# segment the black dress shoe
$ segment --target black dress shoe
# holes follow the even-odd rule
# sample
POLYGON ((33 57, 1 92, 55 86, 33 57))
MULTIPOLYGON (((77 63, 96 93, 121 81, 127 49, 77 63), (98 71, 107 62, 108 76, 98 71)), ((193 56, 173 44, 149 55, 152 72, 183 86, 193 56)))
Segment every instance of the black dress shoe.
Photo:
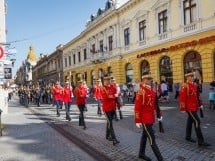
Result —
POLYGON ((205 147, 210 146, 212 146, 208 143, 204 142, 200 143, 197 145, 205 147))
POLYGON ((110 137, 106 137, 106 138, 108 141, 112 141, 115 140, 110 137))
POLYGON ((186 140, 192 143, 196 143, 196 140, 192 139, 193 138, 187 139, 186 137, 186 140))
POLYGON ((151 161, 151 158, 147 157, 149 156, 143 155, 139 155, 139 158, 147 161, 151 161))
POLYGON ((114 141, 113 139, 113 145, 116 146, 114 145, 121 143, 119 141, 115 139, 114 141))

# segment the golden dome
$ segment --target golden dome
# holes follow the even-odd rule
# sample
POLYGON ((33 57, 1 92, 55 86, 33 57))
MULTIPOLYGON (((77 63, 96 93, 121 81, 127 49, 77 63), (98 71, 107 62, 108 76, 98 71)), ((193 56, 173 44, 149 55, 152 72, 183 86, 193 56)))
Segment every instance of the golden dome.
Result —
POLYGON ((28 56, 27 54, 27 59, 33 62, 37 61, 36 60, 36 55, 34 51, 32 46, 30 46, 29 49, 28 56))

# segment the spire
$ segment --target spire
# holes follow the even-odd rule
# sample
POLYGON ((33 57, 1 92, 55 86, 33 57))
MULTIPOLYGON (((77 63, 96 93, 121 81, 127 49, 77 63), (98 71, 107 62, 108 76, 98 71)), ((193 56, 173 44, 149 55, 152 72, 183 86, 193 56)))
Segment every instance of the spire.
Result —
POLYGON ((32 45, 31 47, 30 45, 29 50, 27 57, 27 60, 31 65, 35 65, 37 61, 35 52, 34 51, 32 45))
POLYGON ((27 59, 32 62, 36 62, 36 55, 34 51, 32 46, 30 46, 29 49, 28 56, 27 54, 27 59))

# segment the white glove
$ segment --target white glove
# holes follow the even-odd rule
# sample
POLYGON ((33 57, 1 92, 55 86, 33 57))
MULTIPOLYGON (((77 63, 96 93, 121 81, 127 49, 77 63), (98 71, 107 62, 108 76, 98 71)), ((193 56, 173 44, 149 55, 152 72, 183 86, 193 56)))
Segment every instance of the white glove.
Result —
POLYGON ((162 121, 163 119, 162 115, 159 119, 158 117, 158 121, 162 121))
POLYGON ((142 128, 142 123, 136 123, 136 127, 138 128, 142 128))
POLYGON ((201 104, 200 109, 202 109, 203 111, 204 107, 203 104, 202 106, 201 104))

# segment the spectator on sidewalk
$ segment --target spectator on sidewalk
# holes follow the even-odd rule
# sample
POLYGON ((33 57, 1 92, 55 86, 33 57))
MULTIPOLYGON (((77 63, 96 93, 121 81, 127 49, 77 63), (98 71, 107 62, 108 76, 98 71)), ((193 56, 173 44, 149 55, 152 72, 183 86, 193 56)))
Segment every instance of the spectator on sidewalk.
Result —
MULTIPOLYGON (((137 96, 136 96, 134 112, 135 112, 135 122, 137 127, 143 129, 142 135, 140 143, 139 156, 139 158, 143 159, 147 161, 151 161, 151 160, 145 153, 147 139, 147 137, 149 141, 152 149, 158 161, 163 161, 163 158, 158 147, 156 143, 155 138, 153 127, 153 125, 155 121, 156 101, 156 93, 151 86, 152 82, 152 77, 148 74, 142 76, 142 82, 140 86, 140 88, 137 92, 137 96)), ((158 118, 161 122, 162 118, 162 117, 158 118)))
POLYGON ((179 95, 180 88, 180 84, 178 83, 177 83, 174 85, 175 89, 175 99, 177 99, 179 95))
POLYGON ((192 124, 194 124, 195 130, 198 140, 198 145, 201 146, 210 146, 210 144, 206 143, 203 136, 200 125, 200 121, 199 117, 197 113, 198 110, 200 105, 199 104, 198 88, 197 84, 193 82, 194 80, 193 78, 194 74, 192 73, 186 73, 185 76, 186 81, 182 86, 180 91, 179 98, 180 111, 186 111, 188 115, 186 129, 186 134, 185 139, 190 142, 194 143, 196 142, 195 140, 191 138, 192 128, 192 124))
POLYGON ((139 88, 140 84, 138 79, 136 79, 133 85, 133 89, 134 93, 133 102, 134 103, 136 98, 136 94, 139 88))

